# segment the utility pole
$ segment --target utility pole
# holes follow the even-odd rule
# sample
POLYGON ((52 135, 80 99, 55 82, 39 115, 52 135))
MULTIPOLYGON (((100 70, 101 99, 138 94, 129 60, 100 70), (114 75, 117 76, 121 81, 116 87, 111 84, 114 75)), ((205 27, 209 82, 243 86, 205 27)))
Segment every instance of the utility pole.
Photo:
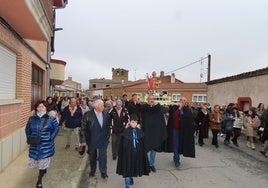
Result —
POLYGON ((207 78, 207 82, 211 81, 210 80, 211 66, 211 56, 212 55, 208 54, 208 69, 207 78))

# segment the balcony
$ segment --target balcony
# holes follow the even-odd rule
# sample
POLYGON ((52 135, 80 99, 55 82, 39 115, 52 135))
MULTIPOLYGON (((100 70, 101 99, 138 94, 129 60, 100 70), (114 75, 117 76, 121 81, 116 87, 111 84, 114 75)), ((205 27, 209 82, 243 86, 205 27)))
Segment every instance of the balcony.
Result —
POLYGON ((50 66, 51 64, 50 77, 50 84, 53 86, 57 85, 61 85, 64 81, 65 70, 66 62, 62 61, 63 60, 51 59, 51 63, 50 66))
POLYGON ((0 16, 6 20, 6 21, 22 38, 27 39, 45 41, 49 41, 53 34, 53 10, 54 0, 0 0, 0 16))

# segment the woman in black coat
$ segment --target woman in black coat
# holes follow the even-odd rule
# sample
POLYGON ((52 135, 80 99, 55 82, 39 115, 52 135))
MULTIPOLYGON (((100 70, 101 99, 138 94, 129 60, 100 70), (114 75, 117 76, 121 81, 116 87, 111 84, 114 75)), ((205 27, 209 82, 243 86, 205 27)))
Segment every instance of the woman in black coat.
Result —
POLYGON ((204 140, 204 138, 208 138, 209 119, 209 115, 207 109, 207 107, 206 106, 202 104, 201 107, 201 108, 198 112, 196 119, 196 123, 199 131, 199 135, 198 142, 200 146, 203 146, 204 144, 203 138, 204 140))

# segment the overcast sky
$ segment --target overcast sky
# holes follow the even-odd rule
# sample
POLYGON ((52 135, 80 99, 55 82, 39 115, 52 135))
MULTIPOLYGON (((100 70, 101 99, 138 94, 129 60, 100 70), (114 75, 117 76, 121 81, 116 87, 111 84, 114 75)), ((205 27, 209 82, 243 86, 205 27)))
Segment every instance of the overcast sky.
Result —
MULTIPOLYGON (((123 68, 129 70, 129 80, 136 80, 145 78, 146 73, 150 74, 155 70, 158 76, 161 70, 167 73, 206 57, 211 53, 211 80, 268 67, 268 0, 262 0, 253 1, 249 0, 69 0, 65 9, 57 9, 56 14, 56 27, 64 30, 56 32, 55 40, 55 53, 52 58, 60 59, 66 61, 65 77, 72 76, 74 81, 81 82, 83 88, 88 88, 88 79, 103 78, 112 79, 112 68, 123 68)), ((200 62, 174 72, 177 78, 185 82, 200 82, 200 73, 202 72, 204 76, 201 81, 206 81, 207 73, 207 59, 200 62)))

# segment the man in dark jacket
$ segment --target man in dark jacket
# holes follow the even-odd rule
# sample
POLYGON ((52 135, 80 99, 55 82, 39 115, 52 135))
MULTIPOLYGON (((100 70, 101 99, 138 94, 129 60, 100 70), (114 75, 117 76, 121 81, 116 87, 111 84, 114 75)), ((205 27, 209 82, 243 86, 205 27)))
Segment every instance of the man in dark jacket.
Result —
POLYGON ((90 163, 90 171, 89 176, 91 177, 95 176, 96 169, 97 165, 97 153, 99 154, 98 158, 99 164, 99 169, 101 173, 101 177, 104 179, 108 177, 107 172, 107 149, 109 141, 110 133, 110 129, 109 116, 108 112, 104 109, 104 105, 103 101, 98 99, 98 100, 94 101, 94 109, 91 110, 85 113, 82 120, 81 134, 80 136, 81 146, 83 146, 87 145, 88 147, 88 151, 90 163))
POLYGON ((59 124, 62 127, 63 122, 65 121, 65 125, 67 132, 67 142, 65 148, 65 149, 69 149, 71 144, 71 138, 72 132, 75 132, 76 138, 77 138, 76 149, 78 149, 79 143, 79 130, 81 126, 82 115, 82 111, 80 107, 77 104, 77 102, 75 98, 71 98, 70 101, 69 105, 64 108, 59 124))
POLYGON ((129 117, 127 109, 122 107, 122 102, 121 100, 117 100, 116 102, 116 106, 114 107, 113 108, 109 114, 110 115, 110 119, 112 126, 112 152, 113 160, 116 160, 117 156, 119 143, 121 135, 125 128, 128 122, 129 117))
POLYGON ((127 109, 130 116, 134 114, 137 115, 138 119, 138 123, 140 123, 140 105, 139 100, 136 93, 134 93, 133 95, 132 93, 132 98, 129 102, 127 106, 127 109))
POLYGON ((148 100, 147 104, 141 105, 141 109, 142 129, 145 135, 145 149, 148 153, 150 150, 149 164, 152 172, 156 172, 156 170, 154 166, 156 154, 156 151, 161 151, 161 147, 167 136, 166 129, 166 123, 165 123, 163 107, 159 104, 155 104, 154 99, 154 95, 150 94, 147 100, 148 100))

